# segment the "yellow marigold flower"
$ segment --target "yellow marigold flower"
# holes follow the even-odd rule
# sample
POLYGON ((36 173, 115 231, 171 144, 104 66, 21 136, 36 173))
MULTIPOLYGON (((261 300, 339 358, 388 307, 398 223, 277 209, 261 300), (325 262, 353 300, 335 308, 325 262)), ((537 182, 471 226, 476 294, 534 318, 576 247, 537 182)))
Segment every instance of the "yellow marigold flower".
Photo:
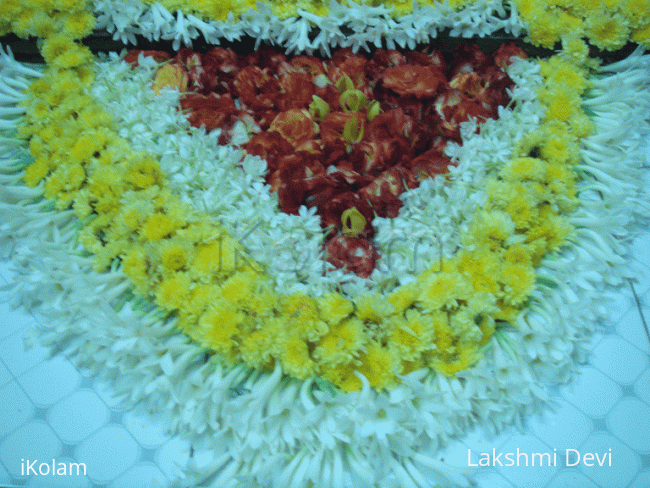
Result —
POLYGON ((126 250, 121 263, 121 269, 130 279, 134 286, 137 293, 143 296, 147 296, 151 286, 151 280, 148 273, 149 265, 149 258, 145 250, 140 246, 135 246, 126 250))
POLYGON ((367 378, 371 386, 378 390, 384 390, 398 383, 396 374, 401 374, 401 361, 396 350, 392 348, 383 346, 375 341, 370 341, 365 350, 361 355, 359 359, 361 363, 356 369, 367 378))
POLYGON ((336 325, 351 314, 354 310, 354 304, 349 300, 337 293, 330 293, 317 298, 317 303, 320 310, 322 318, 330 325, 336 325))
POLYGON ((548 136, 540 148, 541 156, 550 163, 574 165, 580 163, 580 155, 577 137, 567 131, 567 125, 559 123, 557 124, 546 124, 549 129, 548 136))
POLYGON ((551 120, 568 121, 576 113, 580 111, 580 98, 577 92, 569 89, 562 88, 556 85, 552 87, 548 87, 539 92, 540 98, 547 108, 545 116, 545 120, 551 120))
POLYGON ((589 47, 585 41, 584 41, 579 33, 571 32, 563 34, 561 38, 562 46, 562 51, 559 55, 563 58, 566 58, 569 65, 580 66, 584 65, 589 56, 589 47))
POLYGON ((216 299, 201 316, 198 323, 203 343, 208 345, 217 351, 228 355, 236 344, 234 338, 239 332, 239 326, 245 322, 246 318, 244 314, 238 308, 235 303, 222 299, 216 299))
POLYGON ((647 23, 633 30, 630 36, 630 40, 637 43, 645 46, 646 48, 650 48, 650 19, 647 23))
POLYGON ((528 15, 522 17, 529 27, 530 34, 526 40, 532 43, 546 48, 553 49, 556 43, 560 41, 561 36, 564 32, 571 31, 567 25, 579 20, 560 10, 555 9, 547 10, 540 6, 535 6, 528 15))
MULTIPOLYGON (((393 10, 391 11, 391 15, 394 19, 413 12, 413 6, 412 2, 405 0, 393 0, 384 2, 386 7, 393 7, 393 10)), ((454 7, 456 6, 451 3, 455 3, 451 1, 450 6, 454 7)))
POLYGON ((460 308, 450 315, 450 326, 457 338, 461 338, 462 342, 467 343, 480 343, 483 338, 483 335, 475 320, 478 315, 475 311, 466 306, 461 306, 460 308))
POLYGON ((316 299, 298 292, 288 296, 282 296, 279 301, 279 314, 287 319, 289 325, 294 335, 302 340, 306 339, 312 342, 318 341, 329 329, 326 323, 322 321, 320 315, 316 299))
POLYGON ((423 353, 435 349, 437 345, 433 342, 434 332, 434 328, 428 317, 415 310, 411 309, 406 312, 406 320, 396 318, 391 321, 393 328, 390 338, 391 346, 397 349, 402 360, 413 361, 418 360, 423 353))
POLYGON ((497 303, 497 299, 494 294, 483 291, 477 290, 470 297, 467 301, 466 307, 464 310, 472 317, 472 322, 476 325, 484 318, 498 311, 497 303))
POLYGON ((155 213, 147 219, 140 230, 140 235, 143 240, 148 241, 156 241, 164 238, 172 234, 177 227, 175 222, 166 215, 162 213, 155 213))
POLYGON ((191 265, 192 273, 205 280, 209 280, 221 267, 221 242, 215 242, 213 243, 200 245, 196 248, 194 258, 191 265))
MULTIPOLYGON (((60 166, 51 173, 47 178, 45 185, 44 194, 46 198, 60 198, 62 193, 73 192, 80 188, 86 177, 86 174, 83 167, 77 164, 69 164, 60 166)), ((70 197, 70 204, 72 197, 70 197)))
POLYGON ((160 262, 165 271, 170 272, 175 272, 184 268, 191 259, 192 247, 191 243, 185 242, 178 239, 167 240, 161 241, 158 250, 160 262))
POLYGON ((449 313, 441 311, 436 311, 429 315, 432 324, 434 329, 434 339, 436 346, 435 357, 440 357, 444 360, 448 360, 455 354, 456 350, 455 345, 456 339, 450 325, 451 322, 449 313))
POLYGON ((161 185, 164 177, 158 162, 148 154, 139 152, 131 154, 125 161, 126 169, 126 173, 124 176, 124 180, 136 189, 143 189, 155 185, 161 185))
POLYGON ((472 285, 468 278, 462 273, 455 271, 444 272, 433 274, 426 279, 422 281, 418 301, 423 307, 429 311, 434 311, 442 308, 451 309, 458 306, 458 301, 466 299, 472 292, 472 285))
POLYGON ((320 377, 325 380, 333 384, 340 390, 344 392, 359 391, 362 387, 362 383, 354 373, 358 368, 356 364, 346 363, 334 365, 321 365, 320 370, 320 377))
POLYGON ((387 296, 388 301, 394 308, 394 314, 400 315, 413 306, 419 294, 418 286, 417 282, 412 282, 401 286, 387 296))
POLYGON ((72 68, 87 63, 92 59, 92 55, 89 49, 77 43, 69 37, 63 34, 58 34, 46 38, 41 49, 41 54, 48 65, 59 68, 72 68))
POLYGON ((71 12, 66 15, 63 20, 63 32, 68 35, 73 39, 80 39, 92 33, 92 31, 96 23, 96 20, 94 16, 91 12, 80 10, 81 11, 71 12))
POLYGON ((525 182, 511 185, 511 197, 503 209, 512 219, 515 224, 517 231, 526 231, 538 217, 539 213, 538 205, 542 202, 546 194, 542 184, 535 182, 525 182))
POLYGON ((264 283, 258 290, 249 300, 244 307, 250 314, 263 319, 274 314, 275 307, 277 303, 277 296, 268 284, 264 283))
POLYGON ((244 251, 238 241, 229 236, 225 236, 220 239, 221 251, 221 261, 218 271, 226 276, 238 270, 257 270, 259 269, 251 259, 244 251))
POLYGON ((386 301, 385 297, 375 294, 366 293, 355 298, 355 305, 356 309, 355 313, 356 317, 363 321, 379 323, 389 316, 395 313, 395 307, 390 301, 386 301))
POLYGON ((468 345, 463 344, 458 347, 458 351, 454 360, 449 361, 441 360, 436 360, 432 361, 431 366, 437 371, 447 376, 454 376, 455 374, 468 368, 477 362, 482 357, 476 345, 472 344, 468 345))
POLYGON ((550 251, 556 251, 562 246, 566 244, 568 239, 574 234, 575 229, 565 217, 554 215, 549 208, 543 216, 540 225, 531 229, 527 234, 528 241, 532 243, 538 239, 542 239, 545 243, 545 250, 550 251))
POLYGON ((155 302, 165 310, 176 310, 182 307, 185 300, 189 295, 192 283, 190 276, 185 273, 177 273, 165 279, 155 287, 155 302))
POLYGON ((520 157, 518 158, 514 158, 504 164, 499 173, 500 177, 507 181, 512 181, 543 180, 545 173, 545 165, 543 161, 537 158, 525 157, 520 157))
POLYGON ((521 305, 531 295, 534 288, 535 280, 535 269, 531 266, 516 264, 507 262, 503 264, 501 271, 501 280, 504 286, 503 293, 503 300, 507 303, 516 306, 521 305))
POLYGON ((40 158, 35 160, 26 167, 23 176, 23 180, 28 187, 33 188, 37 186, 49 173, 49 167, 48 160, 44 158, 40 158))
POLYGON ((275 325, 272 321, 268 321, 267 326, 262 329, 256 330, 242 337, 239 350, 244 361, 250 366, 257 369, 263 369, 270 366, 273 360, 272 355, 272 350, 276 347, 278 335, 281 335, 281 324, 275 325))
POLYGON ((474 290, 481 290, 490 293, 496 293, 499 289, 498 273, 500 264, 495 253, 474 252, 460 251, 457 256, 458 262, 458 270, 470 279, 474 290))
POLYGON ((81 134, 74 144, 69 150, 68 154, 70 161, 74 162, 78 164, 85 162, 89 162, 99 148, 95 144, 95 138, 90 134, 81 134))
POLYGON ((76 193, 75 198, 73 203, 73 207, 75 214, 79 220, 83 220, 90 216, 94 211, 90 204, 89 192, 86 188, 82 188, 76 193))
POLYGON ((579 139, 583 138, 591 134, 594 129, 594 125, 592 120, 581 110, 572 115, 568 121, 570 129, 572 135, 579 139))
POLYGON ((552 203, 556 203, 559 207, 560 211, 567 212, 573 209, 575 202, 576 189, 575 184, 575 176, 570 168, 564 165, 557 163, 547 165, 546 177, 547 185, 548 200, 552 203))
POLYGON ((313 356, 323 364, 336 365, 342 363, 348 363, 352 361, 357 357, 367 338, 364 332, 363 324, 360 320, 352 318, 353 319, 347 319, 335 327, 331 327, 328 333, 322 337, 314 351, 313 356))
POLYGON ((466 244, 470 245, 474 244, 480 248, 485 247, 491 250, 499 249, 504 241, 514 234, 515 230, 515 224, 511 217, 505 212, 498 210, 478 211, 470 224, 467 235, 465 237, 466 244))
POLYGON ((546 60, 540 61, 540 74, 545 78, 547 83, 556 83, 572 89, 582 94, 590 85, 585 72, 573 63, 565 61, 562 56, 554 56, 546 60))
POLYGON ((522 244, 517 244, 508 248, 505 252, 503 257, 505 262, 513 264, 526 265, 531 265, 532 251, 528 245, 522 244))
POLYGON ((212 302, 214 302, 220 294, 220 287, 215 284, 207 284, 195 283, 194 287, 191 291, 186 301, 186 305, 183 311, 187 314, 188 318, 192 316, 192 320, 187 323, 193 326, 198 318, 212 302))
POLYGON ((280 359, 285 373, 301 380, 305 379, 312 375, 316 370, 316 364, 310 357, 307 344, 303 341, 295 337, 292 337, 282 343, 282 348, 280 354, 280 359))
POLYGON ((88 129, 101 128, 99 127, 108 128, 112 128, 114 120, 112 115, 101 107, 93 104, 85 107, 78 111, 77 115, 77 119, 80 125, 88 129))
POLYGON ((261 282, 260 277, 248 269, 247 271, 237 273, 227 279, 222 286, 222 296, 226 299, 235 303, 245 303, 257 290, 261 282))
POLYGON ((135 197, 134 193, 128 193, 118 215, 115 220, 116 222, 116 226, 123 227, 123 234, 128 234, 141 227, 144 221, 154 213, 154 208, 153 204, 145 199, 135 197))
POLYGON ((625 45, 628 39, 630 30, 627 21, 618 13, 602 13, 602 14, 590 16, 586 21, 585 32, 591 43, 601 49, 608 50, 615 50, 620 48, 625 45))
POLYGON ((289 17, 294 17, 298 15, 297 9, 297 5, 293 2, 289 2, 278 0, 270 0, 271 5, 273 13, 280 19, 285 19, 289 17))

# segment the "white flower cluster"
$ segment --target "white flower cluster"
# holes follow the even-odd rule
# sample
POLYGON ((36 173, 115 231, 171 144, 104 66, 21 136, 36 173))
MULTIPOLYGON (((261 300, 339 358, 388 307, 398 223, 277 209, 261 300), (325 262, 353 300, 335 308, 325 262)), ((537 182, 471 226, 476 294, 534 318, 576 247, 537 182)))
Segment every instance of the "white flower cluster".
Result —
POLYGON ((390 16, 390 9, 383 6, 374 7, 348 1, 348 6, 329 0, 330 14, 324 18, 299 9, 300 16, 282 20, 273 14, 269 6, 262 2, 257 2, 257 9, 250 9, 237 20, 231 13, 225 21, 211 21, 178 11, 173 13, 157 2, 147 6, 139 0, 94 0, 94 7, 98 21, 97 28, 106 30, 125 43, 137 44, 136 35, 141 35, 150 40, 172 40, 174 51, 183 46, 191 47, 193 38, 203 37, 209 44, 218 45, 224 40, 237 40, 244 36, 256 38, 256 47, 263 42, 283 46, 290 52, 320 52, 329 56, 330 49, 338 47, 350 47, 355 51, 372 46, 394 48, 399 47, 412 49, 419 43, 426 43, 443 31, 450 30, 450 35, 456 37, 484 37, 501 30, 516 37, 528 32, 513 5, 506 11, 501 0, 479 0, 469 6, 457 11, 450 7, 448 0, 420 7, 414 0, 412 13, 395 19, 390 16))

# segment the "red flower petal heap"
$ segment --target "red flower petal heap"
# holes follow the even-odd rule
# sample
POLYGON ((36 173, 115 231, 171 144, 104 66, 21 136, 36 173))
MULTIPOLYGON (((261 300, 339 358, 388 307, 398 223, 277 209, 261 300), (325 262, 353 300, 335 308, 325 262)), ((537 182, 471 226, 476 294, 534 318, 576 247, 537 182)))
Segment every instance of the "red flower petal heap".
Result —
MULTIPOLYGON (((498 107, 510 102, 508 90, 514 84, 505 71, 512 56, 527 57, 514 43, 502 46, 494 55, 485 54, 477 45, 459 46, 449 67, 438 50, 425 49, 417 53, 378 49, 370 57, 341 48, 328 60, 302 55, 291 58, 267 47, 242 58, 230 49, 217 47, 202 55, 184 48, 170 62, 187 77, 187 91, 180 104, 193 126, 222 130, 220 142, 229 143, 234 125, 241 119, 260 129, 243 147, 249 153, 264 158, 268 165, 267 182, 278 195, 281 211, 297 214, 301 206, 316 207, 326 234, 325 246, 330 264, 365 277, 371 274, 379 253, 372 243, 374 217, 395 218, 402 204, 400 195, 426 178, 447 173, 451 161, 443 151, 449 141, 462 143, 459 124, 474 116, 478 122, 498 116, 498 107)), ((140 50, 127 54, 126 60, 136 65, 140 50)), ((143 51, 142 54, 166 60, 165 53, 143 51)))

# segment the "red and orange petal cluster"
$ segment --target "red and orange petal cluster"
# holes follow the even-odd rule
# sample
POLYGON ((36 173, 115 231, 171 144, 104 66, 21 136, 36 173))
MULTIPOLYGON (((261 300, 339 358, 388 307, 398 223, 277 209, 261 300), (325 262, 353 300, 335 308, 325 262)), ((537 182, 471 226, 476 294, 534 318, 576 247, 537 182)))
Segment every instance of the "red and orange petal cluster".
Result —
MULTIPOLYGON (((443 150, 450 140, 461 144, 460 123, 473 117, 480 121, 498 116, 498 107, 509 103, 508 89, 514 85, 504 70, 512 56, 527 57, 515 44, 506 44, 493 55, 485 53, 476 45, 460 45, 448 63, 437 49, 426 48, 416 53, 378 49, 371 55, 355 53, 348 49, 338 49, 329 60, 303 55, 290 57, 269 47, 241 57, 229 48, 216 47, 203 54, 183 49, 170 61, 186 73, 189 81, 181 102, 193 126, 222 130, 220 143, 229 143, 235 123, 240 120, 256 123, 260 130, 242 147, 249 153, 264 158, 268 164, 267 182, 278 195, 281 211, 296 214, 301 206, 316 207, 327 234, 325 244, 329 263, 368 278, 379 255, 371 240, 375 231, 371 223, 375 216, 395 218, 402 204, 399 195, 425 178, 446 173, 451 162, 443 150), (363 217, 351 235, 342 215, 351 208, 363 217)), ((168 59, 164 52, 142 52, 158 59, 168 59)), ((127 60, 137 64, 138 50, 127 54, 127 60)))

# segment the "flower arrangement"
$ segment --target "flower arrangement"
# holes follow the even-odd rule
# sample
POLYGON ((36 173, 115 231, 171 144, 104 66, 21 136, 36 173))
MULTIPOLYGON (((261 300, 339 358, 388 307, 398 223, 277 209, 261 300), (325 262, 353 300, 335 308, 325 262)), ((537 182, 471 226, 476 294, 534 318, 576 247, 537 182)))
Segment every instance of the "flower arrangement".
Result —
POLYGON ((612 200, 623 190, 629 202, 639 203, 637 142, 625 131, 635 124, 648 133, 642 110, 648 106, 647 58, 637 54, 624 63, 599 69, 583 38, 602 48, 616 49, 629 39, 646 44, 649 19, 629 14, 639 6, 634 1, 594 11, 586 6, 523 2, 509 4, 509 15, 500 3, 341 5, 303 4, 182 4, 173 18, 166 4, 96 2, 94 6, 55 1, 42 5, 10 4, 0 21, 3 30, 42 37, 43 73, 3 58, 4 129, 16 133, 2 139, 7 155, 3 183, 10 185, 2 208, 14 233, 39 250, 40 257, 21 261, 24 277, 18 296, 35 299, 34 263, 42 259, 54 273, 46 290, 71 304, 47 312, 62 319, 44 340, 62 341, 92 367, 108 362, 104 375, 120 375, 116 386, 160 408, 174 429, 190 435, 214 457, 207 466, 194 466, 197 484, 208 478, 217 486, 263 484, 343 486, 344 478, 369 486, 379 482, 430 486, 432 482, 466 484, 466 474, 423 454, 478 420, 496 427, 540 408, 546 395, 537 383, 573 366, 580 338, 589 333, 593 310, 571 311, 584 320, 569 325, 555 301, 600 289, 602 273, 616 282, 625 221, 606 229, 594 221, 613 222, 612 200), (288 50, 337 50, 329 59, 259 50, 244 59, 221 47, 202 54, 183 49, 172 60, 166 52, 136 52, 95 60, 80 41, 95 25, 94 8, 99 25, 128 40, 135 31, 188 44, 200 32, 207 40, 247 33, 285 45, 288 50), (532 42, 549 46, 561 40, 564 50, 545 61, 527 61, 518 49, 503 47, 492 57, 471 46, 462 49, 448 68, 437 51, 400 52, 389 47, 410 46, 431 35, 458 13, 451 25, 476 33, 528 28, 532 42), (280 259, 298 262, 301 255, 273 252, 294 228, 310 250, 311 265, 278 274, 280 259), (84 318, 71 325, 70 316, 87 317, 93 298, 80 296, 89 285, 106 291, 109 299, 99 315, 121 324, 99 332, 84 318), (407 269, 419 253, 412 240, 394 250, 396 230, 426 237, 422 269, 407 269), (625 83, 623 109, 607 98, 611 83, 625 83), (630 114, 628 124, 604 135, 621 109, 630 114), (364 57, 356 49, 383 41, 390 46, 364 57), (569 279, 569 265, 600 270, 569 279), (48 245, 33 242, 45 227, 54 229, 48 245), (15 218, 14 195, 28 201, 15 218), (602 161, 614 158, 625 168, 624 174, 602 161), (620 138, 622 152, 607 145, 620 138), (68 255, 52 268, 52 258, 68 255))

